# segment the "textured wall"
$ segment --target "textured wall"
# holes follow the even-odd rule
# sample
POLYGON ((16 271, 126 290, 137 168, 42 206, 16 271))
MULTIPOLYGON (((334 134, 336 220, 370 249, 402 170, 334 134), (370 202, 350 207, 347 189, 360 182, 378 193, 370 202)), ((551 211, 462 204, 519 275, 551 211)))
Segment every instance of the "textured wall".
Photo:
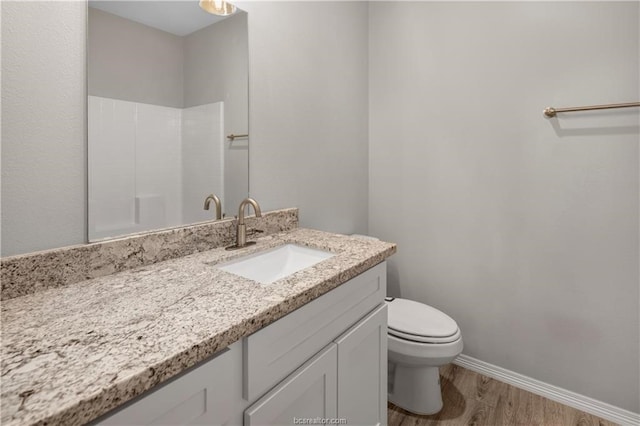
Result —
POLYGON ((640 120, 637 110, 569 114, 550 121, 542 117, 542 108, 639 100, 639 3, 549 2, 445 3, 428 2, 372 3, 370 9, 370 233, 398 243, 398 254, 391 259, 390 292, 431 304, 453 316, 462 330, 467 355, 639 413, 639 295, 638 202, 639 184, 638 147, 640 120))
POLYGON ((85 242, 86 238, 86 106, 85 74, 86 5, 80 2, 23 2, 1 1, 2 35, 2 155, 1 210, 2 256, 85 242))

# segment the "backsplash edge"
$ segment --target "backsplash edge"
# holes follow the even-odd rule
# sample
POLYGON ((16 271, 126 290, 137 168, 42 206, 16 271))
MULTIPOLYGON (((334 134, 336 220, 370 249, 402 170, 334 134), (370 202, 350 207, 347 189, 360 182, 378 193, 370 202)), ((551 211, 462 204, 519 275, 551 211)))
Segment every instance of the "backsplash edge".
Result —
MULTIPOLYGON (((206 222, 181 227, 134 235, 111 240, 71 246, 0 258, 0 279, 1 283, 0 300, 6 300, 111 274, 232 244, 235 240, 236 226, 236 219, 206 222)), ((246 218, 249 237, 253 229, 260 229, 262 236, 298 228, 298 208, 288 208, 264 213, 260 219, 252 216, 246 218)))

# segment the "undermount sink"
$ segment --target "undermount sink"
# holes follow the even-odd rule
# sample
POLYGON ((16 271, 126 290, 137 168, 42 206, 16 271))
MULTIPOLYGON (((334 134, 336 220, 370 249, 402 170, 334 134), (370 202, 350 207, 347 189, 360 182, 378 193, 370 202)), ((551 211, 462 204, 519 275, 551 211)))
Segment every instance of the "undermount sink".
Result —
POLYGON ((334 254, 326 251, 293 244, 287 244, 278 247, 239 258, 221 265, 218 265, 219 269, 265 284, 269 284, 334 256, 334 254))

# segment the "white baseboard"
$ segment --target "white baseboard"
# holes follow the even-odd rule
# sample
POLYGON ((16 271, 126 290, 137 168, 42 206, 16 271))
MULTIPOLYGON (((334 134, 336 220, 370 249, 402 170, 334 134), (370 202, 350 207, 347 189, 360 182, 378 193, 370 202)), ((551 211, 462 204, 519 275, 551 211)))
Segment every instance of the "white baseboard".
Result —
POLYGON ((629 411, 576 393, 523 375, 476 359, 462 354, 453 363, 460 366, 519 388, 602 418, 621 425, 635 426, 640 425, 640 414, 629 411))

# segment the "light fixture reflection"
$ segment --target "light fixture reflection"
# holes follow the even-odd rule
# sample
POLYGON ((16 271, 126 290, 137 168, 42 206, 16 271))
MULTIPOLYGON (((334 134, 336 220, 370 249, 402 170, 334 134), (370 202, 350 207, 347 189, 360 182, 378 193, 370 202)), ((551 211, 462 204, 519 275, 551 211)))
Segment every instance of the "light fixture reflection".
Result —
POLYGON ((236 10, 236 6, 233 5, 224 0, 199 0, 199 6, 205 11, 212 14, 221 16, 225 16, 233 14, 236 10))

